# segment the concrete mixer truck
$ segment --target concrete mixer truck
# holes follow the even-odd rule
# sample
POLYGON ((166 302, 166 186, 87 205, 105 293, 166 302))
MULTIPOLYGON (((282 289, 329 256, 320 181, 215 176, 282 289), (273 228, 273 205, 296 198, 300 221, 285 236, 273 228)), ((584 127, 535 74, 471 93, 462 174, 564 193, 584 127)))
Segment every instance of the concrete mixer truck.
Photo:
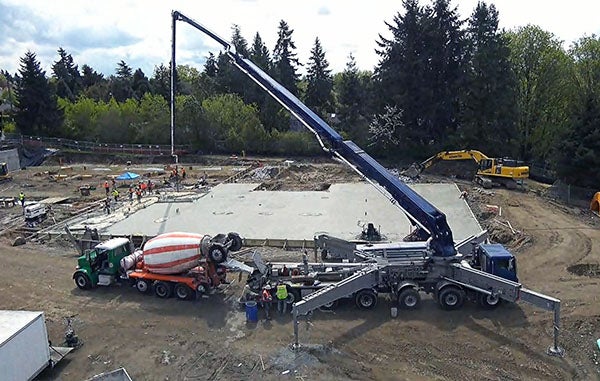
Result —
POLYGON ((91 289, 97 286, 107 286, 122 281, 128 282, 142 293, 149 293, 152 289, 155 295, 161 298, 168 298, 173 295, 182 300, 192 299, 198 293, 204 293, 226 281, 227 269, 229 251, 240 251, 243 241, 237 233, 219 234, 213 237, 194 233, 174 232, 159 235, 151 239, 143 245, 142 250, 134 250, 131 241, 126 238, 114 238, 99 244, 78 258, 78 264, 73 276, 76 285, 81 289, 91 289))

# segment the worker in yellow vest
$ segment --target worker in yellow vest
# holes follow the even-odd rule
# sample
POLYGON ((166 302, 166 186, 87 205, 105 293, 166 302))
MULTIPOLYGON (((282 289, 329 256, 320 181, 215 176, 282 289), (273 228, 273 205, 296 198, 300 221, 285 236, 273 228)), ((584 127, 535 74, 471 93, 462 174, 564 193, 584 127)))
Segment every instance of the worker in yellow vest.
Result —
POLYGON ((276 292, 276 296, 278 300, 278 310, 279 314, 285 314, 287 309, 287 301, 288 295, 287 286, 284 284, 280 283, 277 285, 276 292))

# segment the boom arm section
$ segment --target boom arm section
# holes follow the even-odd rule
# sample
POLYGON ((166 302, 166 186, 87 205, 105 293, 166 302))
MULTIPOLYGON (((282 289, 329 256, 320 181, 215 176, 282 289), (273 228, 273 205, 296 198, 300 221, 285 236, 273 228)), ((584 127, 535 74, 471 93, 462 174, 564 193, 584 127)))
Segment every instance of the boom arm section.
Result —
POLYGON ((462 150, 460 151, 444 151, 437 154, 427 159, 420 164, 420 169, 423 170, 442 160, 467 160, 471 159, 478 163, 479 163, 484 159, 489 159, 486 155, 479 151, 473 150, 462 150))
POLYGON ((333 129, 289 91, 263 71, 251 61, 231 51, 228 43, 203 26, 177 12, 173 12, 173 17, 186 22, 213 38, 224 46, 234 65, 247 75, 267 92, 284 107, 299 119, 309 130, 315 134, 322 147, 349 165, 358 172, 368 179, 376 181, 390 194, 394 202, 407 213, 412 222, 417 224, 429 232, 431 239, 430 246, 436 256, 448 257, 456 255, 451 229, 447 223, 445 214, 397 178, 352 141, 344 141, 340 134, 333 129), (322 139, 327 141, 331 148, 325 148, 322 139))

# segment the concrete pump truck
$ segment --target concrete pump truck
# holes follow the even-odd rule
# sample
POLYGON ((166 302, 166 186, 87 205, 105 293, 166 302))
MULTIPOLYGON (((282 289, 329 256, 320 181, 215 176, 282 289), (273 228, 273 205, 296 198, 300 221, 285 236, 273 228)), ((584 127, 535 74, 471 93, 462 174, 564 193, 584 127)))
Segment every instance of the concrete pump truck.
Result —
POLYGON ((306 260, 297 264, 258 264, 258 270, 264 278, 285 280, 298 298, 293 305, 295 346, 298 346, 298 318, 320 307, 329 305, 339 299, 354 295, 357 305, 368 308, 376 302, 378 293, 391 294, 403 308, 413 308, 419 304, 421 292, 432 294, 443 309, 452 310, 460 308, 466 299, 476 300, 482 307, 493 308, 502 300, 510 302, 524 301, 540 308, 554 312, 554 341, 548 350, 549 354, 562 356, 564 350, 558 346, 560 300, 524 288, 518 280, 515 257, 503 245, 468 242, 455 243, 444 213, 395 176, 353 142, 346 140, 290 92, 252 62, 232 50, 231 44, 202 25, 178 12, 172 11, 172 71, 175 66, 175 21, 183 21, 209 36, 220 44, 233 64, 267 92, 314 134, 322 148, 333 157, 348 165, 388 197, 392 204, 400 208, 415 227, 415 233, 410 235, 419 242, 400 242, 389 248, 376 244, 366 248, 356 248, 350 251, 354 263, 344 264, 310 263, 306 260), (325 271, 329 276, 327 282, 316 281, 306 295, 295 293, 294 284, 310 284, 309 274, 316 278, 325 271), (278 271, 283 265, 298 270, 290 273, 278 271), (294 276, 302 278, 294 283, 294 276))

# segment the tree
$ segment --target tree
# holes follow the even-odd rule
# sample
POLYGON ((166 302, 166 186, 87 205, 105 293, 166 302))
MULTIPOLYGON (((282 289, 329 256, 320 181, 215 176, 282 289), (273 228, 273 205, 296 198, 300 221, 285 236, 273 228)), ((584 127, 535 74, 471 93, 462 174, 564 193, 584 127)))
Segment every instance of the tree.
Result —
POLYGON ((600 109, 599 99, 590 93, 585 95, 583 103, 576 105, 572 118, 571 126, 565 133, 561 134, 560 145, 557 155, 557 172, 560 178, 564 180, 568 183, 584 187, 588 187, 596 189, 600 180, 600 173, 598 169, 600 165, 600 159, 597 154, 600 150, 600 109))
POLYGON ((145 94, 150 92, 150 85, 149 80, 144 73, 139 67, 134 73, 132 79, 132 86, 133 96, 136 100, 140 100, 145 94))
POLYGON ((432 7, 420 7, 417 0, 403 0, 405 14, 396 14, 392 24, 386 23, 392 34, 392 39, 387 39, 380 35, 378 54, 382 57, 376 69, 377 91, 380 95, 378 109, 383 109, 385 105, 392 105, 402 112, 403 123, 396 131, 400 139, 407 142, 410 146, 401 148, 419 156, 438 149, 448 144, 449 138, 456 132, 459 122, 460 91, 464 85, 464 34, 456 9, 450 9, 448 0, 435 0, 432 7), (423 150, 423 146, 429 146, 428 150, 423 150))
POLYGON ((52 67, 53 72, 53 76, 56 80, 57 95, 62 98, 66 98, 72 101, 79 95, 83 88, 82 79, 77 66, 74 63, 72 56, 65 51, 61 46, 58 50, 59 60, 54 63, 52 67))
POLYGON ((513 71, 517 79, 517 102, 519 110, 518 131, 519 157, 528 161, 532 160, 543 161, 550 157, 553 148, 556 144, 561 130, 568 122, 569 99, 572 94, 571 71, 569 59, 562 47, 562 43, 551 33, 543 30, 537 26, 527 25, 507 34, 511 51, 510 58, 513 71))
POLYGON ((309 60, 307 71, 307 88, 305 98, 306 105, 318 113, 321 117, 325 117, 327 113, 332 111, 332 107, 333 101, 332 97, 333 81, 329 67, 329 63, 325 57, 325 53, 322 48, 320 41, 317 37, 313 46, 309 60))
POLYGON ((229 152, 240 152, 243 150, 250 152, 263 152, 268 139, 268 135, 262 126, 260 122, 256 108, 251 105, 246 105, 239 96, 232 94, 225 94, 210 98, 205 100, 202 105, 207 123, 207 129, 203 135, 212 145, 215 149, 221 151, 225 150, 229 152))
POLYGON ((128 99, 134 97, 134 92, 132 87, 133 77, 133 72, 131 68, 122 60, 118 64, 116 70, 116 76, 112 76, 110 79, 110 87, 112 95, 118 102, 123 102, 128 99))
POLYGON ((362 145, 366 144, 369 137, 369 125, 368 121, 372 76, 370 72, 359 72, 354 56, 350 54, 345 68, 343 72, 336 75, 334 81, 334 89, 337 96, 337 111, 336 116, 339 121, 339 129, 342 134, 362 145))
POLYGON ((294 51, 296 48, 295 44, 292 39, 293 30, 289 28, 288 24, 283 20, 281 20, 278 29, 278 38, 273 53, 273 61, 274 69, 273 73, 280 84, 281 84, 293 94, 297 94, 297 85, 300 77, 297 72, 297 68, 300 64, 294 51))
POLYGON ((507 39, 498 29, 498 13, 494 5, 487 5, 480 1, 468 21, 467 33, 468 39, 468 59, 467 80, 463 97, 462 106, 461 127, 459 131, 457 148, 472 149, 478 149, 489 155, 497 157, 515 155, 517 147, 517 122, 518 116, 516 98, 516 79, 509 61, 510 52, 507 39))
POLYGON ((169 67, 167 67, 163 64, 158 65, 160 66, 155 66, 153 75, 150 80, 150 84, 151 88, 153 94, 157 94, 162 96, 166 100, 170 100, 170 86, 171 88, 170 80, 171 76, 169 67))
POLYGON ((600 158, 597 153, 600 152, 600 94, 600 39, 593 35, 588 37, 584 37, 574 43, 569 52, 574 64, 574 85, 576 90, 571 98, 571 120, 567 127, 558 140, 554 151, 557 157, 557 172, 560 178, 571 184, 595 188, 600 181, 600 173, 597 169, 600 165, 600 158))
MULTIPOLYGON (((266 130, 270 132, 285 123, 285 117, 282 121, 279 110, 281 109, 280 105, 267 93, 261 88, 254 83, 249 90, 246 102, 257 104, 260 119, 266 130)), ((263 41, 258 31, 254 37, 252 45, 250 49, 250 59, 261 69, 267 73, 272 74, 273 70, 273 64, 271 60, 270 53, 263 41)))
POLYGON ((82 84, 84 88, 88 88, 101 82, 104 80, 103 74, 97 72, 92 68, 85 64, 82 67, 82 84))
POLYGON ((63 110, 58 107, 56 93, 46 78, 45 73, 41 68, 35 53, 28 51, 23 58, 20 59, 21 64, 19 72, 20 78, 17 88, 17 102, 18 110, 15 116, 15 121, 18 128, 22 133, 26 134, 46 136, 60 136, 60 129, 62 125, 64 116, 63 110))

